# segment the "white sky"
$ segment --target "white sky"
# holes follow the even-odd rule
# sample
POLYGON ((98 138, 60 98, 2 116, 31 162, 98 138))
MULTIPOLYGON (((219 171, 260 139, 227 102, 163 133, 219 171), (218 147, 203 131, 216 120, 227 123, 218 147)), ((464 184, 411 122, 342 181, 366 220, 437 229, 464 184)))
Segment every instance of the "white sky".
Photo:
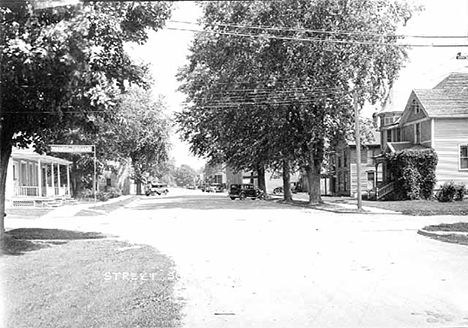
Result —
MULTIPOLYGON (((142 46, 135 46, 134 49, 139 57, 145 61, 151 63, 153 75, 155 79, 154 92, 165 95, 170 111, 178 111, 184 99, 184 95, 176 91, 178 84, 175 76, 179 68, 185 64, 188 53, 188 46, 193 36, 192 32, 177 31, 165 29, 151 35, 148 43, 142 46)), ((394 106, 399 109, 406 104, 407 99, 412 89, 432 88, 449 73, 468 66, 468 60, 455 60, 456 52, 468 52, 468 47, 464 48, 415 48, 410 51, 410 60, 400 74, 400 78, 394 88, 394 106)), ((426 8, 423 12, 416 14, 400 32, 407 35, 468 35, 468 0, 419 0, 426 8)), ((173 148, 172 155, 176 161, 176 165, 186 164, 197 170, 206 162, 190 155, 188 145, 181 142, 175 132, 172 138, 173 148)), ((192 1, 176 2, 177 7, 171 20, 195 22, 202 12, 192 1)), ((445 42, 468 44, 468 39, 458 39, 445 42)), ((412 39, 407 42, 422 43, 427 41, 419 39, 412 39)), ((376 108, 366 108, 365 115, 371 114, 376 108)), ((178 26, 174 23, 168 23, 167 26, 178 26)))

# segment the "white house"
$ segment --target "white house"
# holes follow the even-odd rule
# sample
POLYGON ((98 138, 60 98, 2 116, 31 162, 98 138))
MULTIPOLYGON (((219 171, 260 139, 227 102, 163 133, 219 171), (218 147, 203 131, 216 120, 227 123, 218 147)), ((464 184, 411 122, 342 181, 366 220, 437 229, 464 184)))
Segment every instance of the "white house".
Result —
POLYGON ((11 156, 8 168, 6 187, 6 206, 39 206, 54 202, 60 199, 70 198, 70 162, 66 160, 50 156, 40 155, 29 149, 22 150, 18 149, 14 149, 11 156))

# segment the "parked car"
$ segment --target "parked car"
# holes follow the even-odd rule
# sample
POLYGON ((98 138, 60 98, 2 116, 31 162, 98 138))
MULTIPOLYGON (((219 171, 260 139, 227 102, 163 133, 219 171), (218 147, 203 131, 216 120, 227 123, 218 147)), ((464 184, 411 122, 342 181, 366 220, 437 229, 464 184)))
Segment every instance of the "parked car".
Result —
POLYGON ((231 184, 230 187, 228 196, 233 200, 237 198, 241 199, 239 200, 244 200, 245 198, 258 199, 264 199, 265 195, 263 191, 257 188, 252 184, 231 184))
MULTIPOLYGON (((292 193, 296 193, 301 190, 298 185, 294 182, 291 182, 290 184, 292 193)), ((273 189, 273 194, 283 194, 284 190, 283 191, 283 186, 280 186, 273 189)))
POLYGON ((217 183, 213 183, 208 186, 209 190, 209 192, 214 192, 218 193, 219 192, 223 192, 224 190, 223 186, 221 184, 217 183))
POLYGON ((149 183, 146 187, 146 188, 145 192, 146 196, 155 195, 155 194, 159 195, 163 194, 166 195, 169 191, 167 187, 167 184, 155 183, 149 183))

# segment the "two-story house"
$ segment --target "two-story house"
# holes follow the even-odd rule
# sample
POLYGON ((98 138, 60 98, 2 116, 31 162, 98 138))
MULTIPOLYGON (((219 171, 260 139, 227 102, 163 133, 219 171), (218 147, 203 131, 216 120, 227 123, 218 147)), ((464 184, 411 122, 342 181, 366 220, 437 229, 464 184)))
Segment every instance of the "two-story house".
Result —
MULTIPOLYGON (((436 169, 437 187, 448 181, 454 181, 468 184, 468 73, 452 73, 432 89, 416 89, 412 91, 403 112, 399 116, 398 112, 379 112, 382 149, 382 154, 401 151, 405 149, 419 149, 430 148, 434 149, 438 156, 438 164, 436 169)), ((376 172, 381 172, 382 180, 377 182, 383 186, 388 179, 385 170, 385 165, 382 157, 377 162, 376 172)))
MULTIPOLYGON (((341 141, 335 148, 333 159, 334 167, 333 181, 334 185, 334 194, 341 196, 355 196, 357 193, 357 161, 356 142, 351 142, 341 141)), ((380 143, 380 135, 375 133, 373 141, 366 144, 361 147, 361 168, 360 172, 361 188, 361 192, 365 194, 376 186, 376 179, 374 158, 381 152, 380 143)))

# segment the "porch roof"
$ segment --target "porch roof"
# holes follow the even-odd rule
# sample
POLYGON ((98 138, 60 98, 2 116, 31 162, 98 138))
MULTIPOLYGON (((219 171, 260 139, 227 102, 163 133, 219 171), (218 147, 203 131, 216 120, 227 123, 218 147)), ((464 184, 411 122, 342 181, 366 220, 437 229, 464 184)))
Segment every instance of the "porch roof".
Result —
POLYGON ((13 150, 12 153, 11 158, 14 159, 18 159, 36 161, 36 162, 41 161, 41 163, 50 163, 66 165, 70 165, 71 163, 70 161, 55 157, 46 155, 41 155, 37 153, 33 152, 29 150, 13 150))
POLYGON ((421 149, 428 149, 431 147, 427 147, 419 144, 412 144, 409 142, 388 142, 386 148, 385 148, 383 153, 387 152, 388 149, 392 152, 398 152, 402 151, 406 149, 416 149, 414 150, 421 149))

